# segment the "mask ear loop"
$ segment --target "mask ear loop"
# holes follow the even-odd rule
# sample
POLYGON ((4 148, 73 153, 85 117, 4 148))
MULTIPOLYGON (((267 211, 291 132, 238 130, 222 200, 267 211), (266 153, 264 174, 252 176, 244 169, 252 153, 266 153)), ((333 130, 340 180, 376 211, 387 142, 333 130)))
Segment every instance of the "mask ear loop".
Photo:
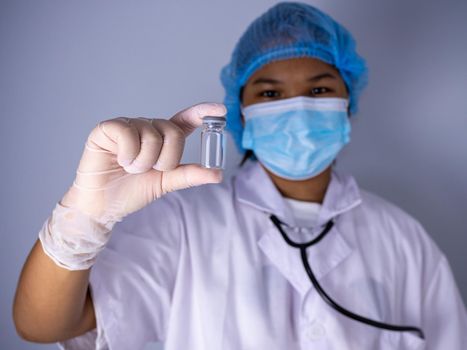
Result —
POLYGON ((407 332, 415 332, 421 339, 425 339, 423 331, 419 328, 411 326, 403 326, 388 324, 367 318, 349 311, 335 302, 324 290, 319 283, 312 270, 307 258, 306 249, 322 240, 326 234, 330 231, 334 224, 335 223, 331 220, 327 223, 324 229, 314 240, 304 243, 297 243, 292 241, 285 232, 282 227, 283 224, 274 214, 269 217, 279 231, 286 242, 292 247, 299 248, 303 265, 314 287, 323 300, 334 309, 345 316, 362 323, 378 328, 392 331, 407 332))
MULTIPOLYGON (((244 87, 243 85, 240 89, 239 93, 240 109, 240 121, 242 125, 243 129, 244 128, 245 120, 242 110, 243 106, 243 97, 244 87)), ((241 167, 245 164, 248 159, 254 159, 254 152, 251 150, 247 149, 243 156, 243 157, 240 163, 239 162, 239 167, 241 167)))

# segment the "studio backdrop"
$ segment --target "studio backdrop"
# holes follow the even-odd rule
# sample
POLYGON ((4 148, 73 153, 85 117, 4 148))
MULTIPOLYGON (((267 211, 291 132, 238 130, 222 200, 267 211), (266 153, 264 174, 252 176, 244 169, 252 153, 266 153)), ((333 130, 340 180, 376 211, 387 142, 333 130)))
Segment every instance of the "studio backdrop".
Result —
MULTIPOLYGON (((204 1, 103 1, 1 0, 0 5, 0 80, 1 220, 0 349, 56 349, 55 345, 35 345, 21 340, 15 333, 11 315, 12 298, 21 267, 43 223, 71 184, 88 134, 99 121, 120 116, 169 117, 181 109, 201 101, 223 101, 223 92, 219 79, 220 68, 227 63, 235 43, 251 21, 276 2, 266 0, 204 1)), ((308 2, 329 13, 348 28, 356 37, 359 52, 367 59, 370 72, 370 83, 361 100, 359 113, 353 120, 352 141, 338 159, 338 167, 353 174, 360 186, 390 200, 418 219, 448 258, 465 303, 467 299, 467 162, 467 1, 459 0, 374 1, 370 0, 317 0, 308 2)), ((199 131, 189 138, 183 161, 199 162, 199 131)), ((241 159, 230 139, 228 145, 227 174, 231 174, 241 159)), ((158 349, 160 345, 153 344, 147 348, 158 349)))

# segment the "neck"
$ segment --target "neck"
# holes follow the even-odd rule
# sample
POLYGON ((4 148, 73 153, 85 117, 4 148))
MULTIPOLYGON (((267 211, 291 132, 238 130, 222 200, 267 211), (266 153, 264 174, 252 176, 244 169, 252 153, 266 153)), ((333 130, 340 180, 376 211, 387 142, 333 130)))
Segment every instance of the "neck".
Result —
POLYGON ((279 177, 263 167, 264 169, 269 175, 276 187, 284 197, 302 201, 314 202, 322 204, 328 186, 331 178, 332 166, 329 166, 326 170, 314 177, 306 180, 296 181, 289 180, 279 177))

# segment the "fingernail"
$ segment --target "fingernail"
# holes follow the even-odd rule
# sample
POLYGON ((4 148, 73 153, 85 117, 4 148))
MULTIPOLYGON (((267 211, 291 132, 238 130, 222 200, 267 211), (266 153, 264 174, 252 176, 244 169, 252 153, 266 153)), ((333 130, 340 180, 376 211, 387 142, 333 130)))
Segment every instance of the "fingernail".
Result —
POLYGON ((223 178, 223 171, 221 170, 213 170, 212 173, 213 175, 212 180, 213 178, 213 183, 218 183, 222 182, 223 178))
POLYGON ((158 160, 153 167, 153 169, 160 171, 162 171, 162 162, 159 160, 158 160))
POLYGON ((217 108, 222 108, 225 113, 227 112, 227 109, 225 105, 221 103, 210 103, 214 106, 219 107, 217 108))
POLYGON ((123 167, 129 166, 132 162, 132 159, 119 159, 118 161, 119 165, 121 165, 123 167))
POLYGON ((134 164, 130 164, 130 165, 124 167, 124 170, 128 172, 129 173, 136 174, 144 172, 145 171, 134 164))

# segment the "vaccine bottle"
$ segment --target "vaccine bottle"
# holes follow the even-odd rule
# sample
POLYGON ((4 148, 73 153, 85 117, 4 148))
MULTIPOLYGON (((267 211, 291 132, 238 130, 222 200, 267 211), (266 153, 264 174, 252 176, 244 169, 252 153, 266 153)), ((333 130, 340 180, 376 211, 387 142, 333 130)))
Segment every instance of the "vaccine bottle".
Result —
POLYGON ((225 165, 225 146, 226 142, 224 129, 226 125, 226 117, 205 116, 203 120, 201 136, 201 165, 206 168, 224 169, 225 165))

